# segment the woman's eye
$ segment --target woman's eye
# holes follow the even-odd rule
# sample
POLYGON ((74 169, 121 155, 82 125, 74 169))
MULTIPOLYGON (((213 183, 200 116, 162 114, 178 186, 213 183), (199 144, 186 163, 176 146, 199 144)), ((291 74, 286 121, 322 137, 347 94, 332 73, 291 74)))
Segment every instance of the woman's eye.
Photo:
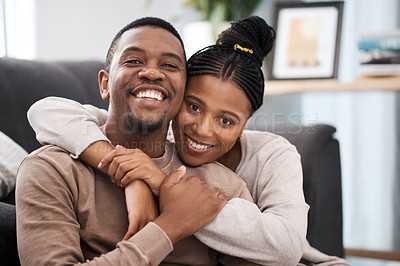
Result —
POLYGON ((232 123, 233 122, 229 119, 225 117, 223 117, 222 119, 221 117, 221 122, 225 125, 231 125, 232 123))
POLYGON ((198 112, 200 111, 200 109, 198 105, 194 104, 190 104, 190 107, 193 111, 198 112))

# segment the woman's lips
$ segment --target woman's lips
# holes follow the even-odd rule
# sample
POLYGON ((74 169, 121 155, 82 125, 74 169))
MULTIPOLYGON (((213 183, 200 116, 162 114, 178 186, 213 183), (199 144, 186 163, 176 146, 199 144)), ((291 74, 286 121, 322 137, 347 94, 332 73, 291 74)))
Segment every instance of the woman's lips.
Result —
POLYGON ((184 135, 188 148, 189 148, 194 151, 199 152, 204 152, 209 150, 214 147, 214 145, 202 143, 198 142, 195 140, 186 135, 184 135))

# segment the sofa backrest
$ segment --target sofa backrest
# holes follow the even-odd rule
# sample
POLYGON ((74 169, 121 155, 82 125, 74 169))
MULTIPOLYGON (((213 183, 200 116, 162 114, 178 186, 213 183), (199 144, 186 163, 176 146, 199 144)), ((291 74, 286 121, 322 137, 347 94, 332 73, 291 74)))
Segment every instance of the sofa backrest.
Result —
POLYGON ((328 254, 343 257, 343 235, 341 169, 339 141, 334 138, 335 128, 329 125, 321 124, 305 126, 290 125, 292 126, 278 126, 268 130, 283 136, 296 147, 300 155, 303 169, 303 188, 306 201, 310 206, 308 217, 308 225, 307 238, 311 245, 328 254))
POLYGON ((78 101, 82 103, 88 103, 103 108, 107 108, 108 102, 103 101, 100 96, 97 78, 98 71, 103 67, 103 63, 98 61, 72 62, 42 62, 31 60, 22 60, 11 58, 0 58, 0 90, 1 94, 0 115, 0 131, 11 137, 16 142, 29 152, 41 146, 36 140, 35 135, 28 122, 26 114, 30 106, 38 100, 48 96, 59 96, 64 97, 78 101))

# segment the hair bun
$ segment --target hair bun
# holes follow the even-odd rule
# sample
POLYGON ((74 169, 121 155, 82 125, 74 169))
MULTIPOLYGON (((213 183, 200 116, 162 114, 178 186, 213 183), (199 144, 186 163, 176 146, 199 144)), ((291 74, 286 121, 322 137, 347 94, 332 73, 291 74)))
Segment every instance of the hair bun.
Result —
POLYGON ((263 58, 270 52, 273 46, 275 38, 275 32, 273 28, 267 24, 265 20, 258 16, 251 16, 232 22, 231 27, 221 33, 218 37, 217 43, 221 42, 225 44, 232 44, 237 43, 244 47, 246 47, 255 51, 255 56, 260 66, 262 65, 263 58))

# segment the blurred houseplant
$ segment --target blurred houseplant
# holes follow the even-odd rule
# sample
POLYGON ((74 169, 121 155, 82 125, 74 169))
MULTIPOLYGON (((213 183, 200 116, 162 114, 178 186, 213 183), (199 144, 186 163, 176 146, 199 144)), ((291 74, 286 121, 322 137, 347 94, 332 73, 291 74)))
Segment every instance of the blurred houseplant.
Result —
POLYGON ((188 0, 183 3, 184 7, 193 8, 199 11, 202 16, 204 20, 212 22, 232 21, 238 19, 249 16, 252 14, 262 0, 188 0))
POLYGON ((183 7, 190 8, 197 10, 204 20, 200 22, 188 23, 183 30, 183 36, 186 47, 187 56, 189 56, 199 49, 215 42, 217 34, 229 26, 229 22, 235 20, 252 15, 255 10, 262 0, 187 0, 183 2, 183 7))

